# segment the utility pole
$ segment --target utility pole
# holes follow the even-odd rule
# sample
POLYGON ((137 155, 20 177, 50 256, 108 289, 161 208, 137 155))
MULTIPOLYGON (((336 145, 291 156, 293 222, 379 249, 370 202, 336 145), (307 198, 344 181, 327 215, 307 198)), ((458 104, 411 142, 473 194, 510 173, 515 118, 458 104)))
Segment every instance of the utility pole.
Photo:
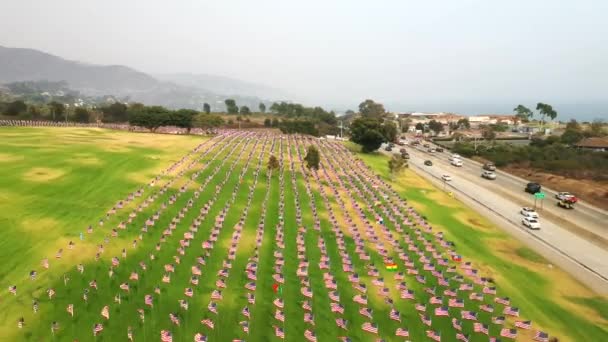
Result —
POLYGON ((340 121, 340 138, 343 138, 343 121, 340 121))

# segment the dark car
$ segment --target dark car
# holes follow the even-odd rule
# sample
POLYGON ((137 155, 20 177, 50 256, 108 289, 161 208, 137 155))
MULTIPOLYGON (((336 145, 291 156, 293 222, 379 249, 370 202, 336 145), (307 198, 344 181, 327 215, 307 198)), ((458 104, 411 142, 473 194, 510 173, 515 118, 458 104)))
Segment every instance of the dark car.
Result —
POLYGON ((442 148, 436 148, 436 152, 444 152, 444 149, 442 148))
POLYGON ((424 144, 423 145, 424 148, 429 148, 430 145, 426 143, 424 144))
POLYGON ((426 160, 424 163, 424 165, 428 166, 432 166, 433 164, 431 160, 426 160))
POLYGON ((495 171, 496 169, 495 165, 492 163, 487 163, 483 165, 483 169, 489 171, 495 171))
POLYGON ((385 150, 386 151, 391 152, 392 151, 392 147, 391 149, 390 145, 386 147, 385 150))
POLYGON ((410 159, 410 155, 407 153, 403 153, 402 156, 404 159, 410 159))
POLYGON ((405 148, 401 148, 400 151, 400 153, 405 154, 403 153, 407 153, 406 149, 405 148))
POLYGON ((541 192, 541 185, 538 183, 530 182, 532 183, 527 183, 525 190, 527 192, 533 194, 540 192, 541 192))

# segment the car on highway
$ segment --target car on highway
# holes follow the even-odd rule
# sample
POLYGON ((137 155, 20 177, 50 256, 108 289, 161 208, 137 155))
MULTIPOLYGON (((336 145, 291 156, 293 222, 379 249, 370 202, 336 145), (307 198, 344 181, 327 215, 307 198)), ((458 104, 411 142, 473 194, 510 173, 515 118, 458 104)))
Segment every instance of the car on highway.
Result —
POLYGON ((433 153, 437 150, 434 148, 429 148, 428 151, 429 153, 433 153))
POLYGON ((524 217, 522 220, 522 224, 532 230, 540 230, 540 223, 537 219, 529 217, 524 217))
POLYGON ((462 167, 463 165, 462 161, 459 159, 453 159, 451 162, 452 165, 458 167, 462 167))
POLYGON ((459 161, 461 158, 461 156, 457 154, 452 154, 449 158, 448 160, 451 162, 454 160, 458 159, 459 161))
POLYGON ((400 151, 400 153, 405 154, 403 153, 407 153, 407 150, 405 148, 401 148, 400 151))
POLYGON ((496 169, 495 165, 492 163, 485 163, 482 168, 485 170, 490 171, 495 171, 496 169))
POLYGON ((449 175, 445 174, 441 176, 442 180, 448 182, 446 181, 451 181, 452 179, 453 178, 449 175))
POLYGON ((385 147, 385 151, 391 152, 392 150, 393 149, 389 146, 391 145, 385 147))
POLYGON ((429 148, 430 145, 426 143, 424 144, 423 145, 424 148, 429 148))
POLYGON ((533 208, 527 207, 523 207, 520 212, 523 216, 528 217, 534 218, 538 218, 539 216, 533 208))
POLYGON ((540 192, 541 192, 541 186, 539 183, 531 182, 529 183, 527 183, 525 190, 527 192, 533 194, 540 192))
POLYGON ((428 166, 432 166, 433 165, 432 161, 428 160, 425 160, 424 163, 424 165, 428 166))
POLYGON ((485 178, 491 180, 495 180, 496 178, 496 174, 494 172, 488 171, 483 171, 481 175, 482 178, 485 178))
POLYGON ((410 157, 409 153, 402 153, 401 156, 405 159, 410 159, 410 157))
POLYGON ((559 200, 564 201, 573 202, 575 203, 579 200, 574 195, 568 192, 558 192, 555 197, 559 200))
POLYGON ((436 152, 444 152, 444 149, 442 148, 436 148, 436 152))

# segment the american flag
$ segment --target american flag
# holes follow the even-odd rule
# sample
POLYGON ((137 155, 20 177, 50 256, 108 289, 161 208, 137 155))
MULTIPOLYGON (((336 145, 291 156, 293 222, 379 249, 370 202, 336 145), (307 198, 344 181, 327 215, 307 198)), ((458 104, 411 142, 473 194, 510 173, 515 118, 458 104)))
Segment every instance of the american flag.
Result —
POLYGON ((435 305, 440 304, 438 305, 442 304, 443 301, 441 297, 435 296, 430 298, 430 304, 435 305))
POLYGON ((537 331, 534 336, 533 338, 535 341, 544 342, 548 342, 549 340, 549 335, 546 333, 541 331, 537 331))
POLYGON ((95 324, 93 328, 93 335, 96 336, 104 330, 103 325, 100 323, 96 324, 95 324))
POLYGON ((160 334, 162 342, 171 342, 173 341, 171 332, 170 332, 166 330, 162 330, 160 334))
POLYGON ((441 277, 439 278, 438 279, 438 285, 441 286, 449 286, 449 283, 448 278, 441 277))
POLYGON ((277 298, 273 301, 273 304, 279 308, 281 308, 281 310, 284 306, 284 304, 282 300, 283 299, 277 298))
POLYGON ((499 335, 508 338, 513 339, 517 338, 517 330, 515 329, 502 328, 499 335))
POLYGON ((210 302, 208 305, 208 310, 213 313, 217 314, 217 304, 214 302, 210 302))
POLYGON ((214 329, 214 322, 210 319, 205 319, 201 320, 201 323, 207 326, 211 329, 214 329))
POLYGON ((275 334, 278 338, 283 339, 285 338, 284 330, 282 328, 275 326, 274 325, 275 330, 275 334))
POLYGON ((414 299, 414 294, 413 290, 405 290, 401 291, 401 299, 414 299))
POLYGON ((471 284, 461 284, 459 288, 459 290, 464 291, 472 291, 473 289, 473 285, 471 284))
POLYGON ((341 314, 345 313, 344 312, 344 308, 341 304, 337 303, 332 303, 330 304, 331 308, 332 313, 333 312, 337 312, 341 314))
POLYGON ((376 324, 368 322, 366 322, 362 324, 362 330, 375 334, 378 334, 378 328, 376 324))
POLYGON ((426 305, 421 303, 416 303, 415 305, 415 309, 418 311, 422 311, 422 312, 426 311, 426 305))
POLYGON ((245 306, 241 312, 245 317, 250 318, 250 311, 248 307, 246 305, 246 308, 245 306))
POLYGON ((206 336, 202 335, 201 333, 197 333, 194 337, 194 342, 206 342, 207 340, 206 336))
POLYGON ((214 300, 221 300, 223 298, 222 295, 221 291, 215 290, 212 292, 211 299, 214 300))
POLYGON ((456 298, 451 298, 450 300, 449 298, 448 305, 450 307, 460 307, 460 308, 464 307, 464 300, 456 298))
POLYGON ((69 304, 67 307, 67 311, 73 318, 74 314, 74 308, 73 304, 69 304))
POLYGON ((242 328, 245 333, 249 333, 249 323, 246 321, 241 321, 239 324, 242 328))
POLYGON ((372 319, 372 310, 364 307, 365 308, 361 308, 359 311, 360 314, 370 319, 372 319))
POLYGON ((483 293, 488 294, 495 295, 496 293, 496 288, 494 287, 484 287, 482 291, 483 293))
POLYGON ((249 305, 250 304, 254 304, 255 302, 255 295, 252 293, 247 293, 247 297, 249 305))
POLYGON ((335 321, 337 326, 342 329, 347 330, 347 321, 345 319, 341 318, 337 318, 335 321))
POLYGON ((162 282, 165 283, 170 283, 171 279, 169 274, 165 274, 164 276, 163 274, 162 282))
POLYGON ((175 270, 174 265, 172 264, 167 264, 165 265, 164 266, 165 272, 174 272, 175 270))
POLYGON ((503 316, 499 316, 497 317, 492 317, 492 323, 495 324, 500 325, 504 324, 505 320, 505 317, 503 316))
POLYGON ((420 318, 424 325, 431 326, 431 324, 432 322, 430 317, 424 314, 419 314, 420 318))
POLYGON ((392 308, 389 314, 389 318, 392 320, 398 321, 399 322, 401 321, 400 316, 400 312, 392 308))
POLYGON ((407 274, 410 275, 418 275, 418 273, 419 273, 417 269, 413 268, 408 268, 407 270, 407 274))
POLYGON ((462 319, 469 320, 477 321, 477 315, 475 312, 471 311, 470 311, 464 310, 466 311, 461 311, 461 315, 462 319))
POLYGON ((532 322, 529 320, 527 321, 516 321, 515 323, 515 327, 523 329, 531 329, 532 322))
POLYGON ((116 267, 119 266, 120 261, 119 260, 117 257, 113 257, 112 260, 112 266, 116 267))
POLYGON ((456 335, 456 339, 465 342, 469 342, 469 336, 459 332, 456 335))
POLYGON ((418 275, 417 274, 416 279, 418 282, 423 284, 426 283, 426 279, 425 277, 421 275, 418 275))
POLYGON ((475 332, 479 332, 488 335, 489 333, 489 328, 487 325, 480 323, 476 322, 475 324, 474 322, 474 330, 475 332))
POLYGON ((127 283, 123 283, 120 285, 120 289, 121 289, 128 292, 130 288, 129 289, 129 284, 127 283))
POLYGON ((109 305, 108 307, 107 305, 103 307, 101 312, 101 316, 107 319, 111 318, 110 317, 109 310, 109 305))
POLYGON ((490 313, 494 311, 494 307, 490 304, 484 304, 480 305, 480 307, 481 310, 486 312, 490 312, 490 313))
POLYGON ((276 310, 275 315, 275 319, 280 320, 278 321, 284 322, 285 318, 285 317, 282 311, 278 310, 276 310))
POLYGON ((305 312, 304 315, 304 323, 308 323, 314 326, 314 318, 313 314, 309 312, 305 312))
POLYGON ((462 326, 460 321, 458 319, 454 318, 452 318, 452 324, 453 328, 459 331, 463 330, 462 329, 462 326))
POLYGON ((329 298, 333 301, 338 302, 340 301, 339 294, 339 292, 337 291, 333 291, 328 294, 329 298))
POLYGON ((137 273, 136 272, 132 272, 129 278, 129 280, 132 280, 137 281, 139 278, 137 273))
POLYGON ((303 310, 310 311, 312 311, 312 307, 310 301, 307 300, 302 302, 302 306, 303 310))
POLYGON ((307 340, 311 342, 315 342, 317 341, 316 334, 314 332, 307 329, 306 328, 304 335, 307 340))
POLYGON ((179 302, 180 308, 182 308, 186 310, 188 310, 189 305, 187 301, 180 299, 179 302))
POLYGON ((142 322, 142 324, 145 320, 145 313, 143 309, 139 309, 136 311, 138 311, 140 319, 142 322))
POLYGON ((186 288, 184 292, 184 294, 188 297, 193 297, 193 289, 191 288, 186 288))
POLYGON ((245 286, 246 289, 250 291, 255 291, 256 289, 256 284, 253 282, 248 282, 245 286))
POLYGON ((363 305, 367 305, 367 296, 355 295, 353 299, 353 301, 359 304, 363 305))
POLYGON ((435 316, 449 316, 448 308, 446 307, 439 307, 435 308, 435 316))
POLYGON ((310 288, 306 287, 302 287, 301 290, 302 295, 303 295, 308 298, 312 298, 313 294, 310 288))
POLYGON ((409 337, 409 331, 405 328, 397 328, 395 334, 396 336, 403 337, 409 337))
POLYGON ((508 297, 496 297, 494 300, 496 303, 508 306, 510 305, 510 298, 508 297))
POLYGON ((153 299, 151 295, 145 295, 145 305, 153 306, 153 299))
POLYGON ((178 316, 176 314, 172 313, 170 313, 169 316, 172 323, 179 326, 180 325, 180 321, 178 316))
POLYGON ((508 306, 506 308, 505 306, 503 313, 506 315, 514 316, 518 317, 519 315, 519 309, 514 307, 508 306))
POLYGON ((432 330, 427 330, 426 333, 427 337, 428 337, 435 341, 440 342, 441 340, 441 332, 436 331, 432 330))

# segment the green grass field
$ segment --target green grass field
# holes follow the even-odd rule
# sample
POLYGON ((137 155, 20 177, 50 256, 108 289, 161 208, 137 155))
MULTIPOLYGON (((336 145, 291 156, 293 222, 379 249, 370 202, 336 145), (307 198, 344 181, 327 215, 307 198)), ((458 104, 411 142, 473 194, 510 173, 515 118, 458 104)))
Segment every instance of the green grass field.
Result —
MULTIPOLYGON (((248 138, 228 136, 212 138, 127 133, 96 129, 60 128, 0 128, 0 194, 1 256, 0 341, 126 341, 128 327, 132 327, 135 341, 159 341, 161 330, 171 330, 174 341, 191 341, 196 333, 207 335, 210 341, 278 341, 272 326, 283 326, 287 341, 304 341, 304 330, 314 329, 319 342, 336 341, 341 336, 348 336, 354 341, 375 341, 378 336, 388 341, 405 341, 393 335, 397 326, 409 329, 411 341, 427 340, 424 326, 410 301, 400 301, 391 272, 380 269, 402 318, 402 324, 388 319, 389 306, 376 294, 363 262, 356 256, 354 239, 346 229, 346 221, 351 217, 364 237, 364 229, 352 203, 357 203, 371 222, 379 213, 371 196, 382 189, 372 189, 346 156, 332 155, 332 144, 320 144, 325 172, 318 172, 319 183, 309 171, 302 172, 297 150, 303 155, 309 142, 272 136, 248 138), (337 229, 344 231, 345 250, 352 256, 353 266, 370 290, 368 307, 373 308, 373 322, 378 324, 379 336, 361 331, 360 325, 370 320, 361 316, 351 298, 355 293, 342 270, 336 235, 332 230, 331 211, 337 217, 337 229), (309 263, 309 277, 314 296, 311 301, 315 327, 304 323, 296 244, 298 234, 296 199, 300 206, 303 227, 314 226, 313 205, 316 209, 320 230, 307 229, 302 235, 309 263), (348 331, 336 328, 327 290, 323 283, 323 271, 317 266, 322 254, 317 245, 320 237, 324 239, 345 311, 343 316, 349 323, 348 331), (254 252, 256 231, 261 226, 265 229, 259 252, 256 304, 250 306, 249 334, 245 334, 238 323, 246 319, 240 312, 247 304, 245 267, 254 252), (218 272, 227 256, 234 227, 242 220, 243 230, 216 316, 207 310, 218 272), (228 211, 214 248, 206 259, 198 287, 190 284, 190 268, 204 251, 200 247, 213 230, 218 214, 228 205, 228 211), (273 292, 275 237, 282 215, 284 219, 285 284, 280 295, 273 292), (182 238, 207 202, 211 205, 178 265, 174 260, 182 238), (98 227, 98 222, 115 203, 141 187, 146 191, 98 227), (162 235, 190 198, 194 202, 158 252, 155 247, 162 235), (154 193, 156 198, 113 238, 109 232, 154 193), (152 188, 147 182, 200 144, 206 144, 199 151, 188 155, 182 165, 162 176, 152 188), (279 296, 285 301, 285 325, 275 320, 273 300, 279 296), (270 154, 283 157, 283 168, 269 175, 265 165, 270 154), (139 239, 142 225, 158 210, 160 216, 134 248, 131 241, 139 239), (167 263, 177 264, 169 284, 161 282, 167 263), (183 193, 163 210, 161 205, 184 186, 183 193), (121 260, 111 279, 108 274, 113 256, 121 260), (106 237, 110 240, 96 262, 97 247, 106 237), (207 317, 215 320, 215 329, 209 329, 199 322, 207 317), (103 323, 105 329, 95 338, 92 331, 95 323, 103 323), (170 322, 169 313, 176 313, 180 320, 179 328, 170 322), (144 295, 153 295, 154 307, 144 306, 144 295), (179 299, 189 299, 189 310, 180 309, 179 299), (127 281, 132 285, 129 293, 120 290, 119 285, 127 281), (186 286, 195 289, 192 299, 183 295, 186 286), (157 191, 168 181, 174 181, 164 194, 157 191), (100 313, 107 304, 111 318, 107 320, 100 313), (74 304, 74 317, 66 313, 67 304, 74 304), (60 327, 52 336, 50 323, 56 321, 60 327), (128 280, 132 271, 140 274, 137 282, 128 280), (33 313, 31 301, 39 301, 39 312, 33 313), (137 310, 145 308, 145 322, 141 322, 137 310), (36 280, 28 279, 30 270, 39 271, 36 280), (46 271, 40 264, 47 257, 51 267, 46 271), (52 300, 45 293, 51 287, 57 292, 52 300), (17 329, 18 318, 25 318, 25 328, 17 329), (75 269, 78 263, 85 265, 83 275, 75 269), (6 289, 17 284, 16 297, 6 289), (54 257, 59 248, 64 250, 61 260, 54 257), (88 225, 96 227, 91 235, 85 232, 88 225), (68 241, 76 242, 74 250, 67 249, 68 241), (88 286, 96 279, 98 291, 88 286), (89 289, 87 303, 81 297, 89 289), (120 293, 121 303, 115 303, 115 296, 120 293), (127 252, 126 259, 120 255, 123 247, 127 252), (63 275, 67 274, 70 280, 64 285, 63 275), (204 186, 197 198, 194 191, 204 186), (145 262, 147 269, 142 270, 139 262, 145 262), (311 180, 309 196, 306 179, 311 180), (290 154, 294 161, 292 170, 289 161, 290 154)), ((608 341, 607 301, 596 296, 557 268, 547 269, 545 260, 491 225, 484 219, 409 171, 390 184, 436 228, 444 231, 466 260, 472 260, 481 272, 496 279, 499 296, 508 296, 534 326, 567 341, 608 341)), ((443 332, 442 341, 456 341, 449 317, 433 317, 432 329, 443 332)), ((388 182, 385 157, 380 155, 358 155, 388 182)), ((416 291, 417 302, 429 299, 412 277, 407 275, 408 286, 416 291)), ((382 267, 382 257, 366 243, 374 264, 382 267)), ((488 341, 485 335, 472 333, 471 341, 488 341)), ((532 334, 522 331, 517 341, 527 341, 532 334)), ((464 330, 471 332, 471 322, 463 322, 464 330)), ((498 336, 497 326, 491 326, 491 336, 498 336)))

